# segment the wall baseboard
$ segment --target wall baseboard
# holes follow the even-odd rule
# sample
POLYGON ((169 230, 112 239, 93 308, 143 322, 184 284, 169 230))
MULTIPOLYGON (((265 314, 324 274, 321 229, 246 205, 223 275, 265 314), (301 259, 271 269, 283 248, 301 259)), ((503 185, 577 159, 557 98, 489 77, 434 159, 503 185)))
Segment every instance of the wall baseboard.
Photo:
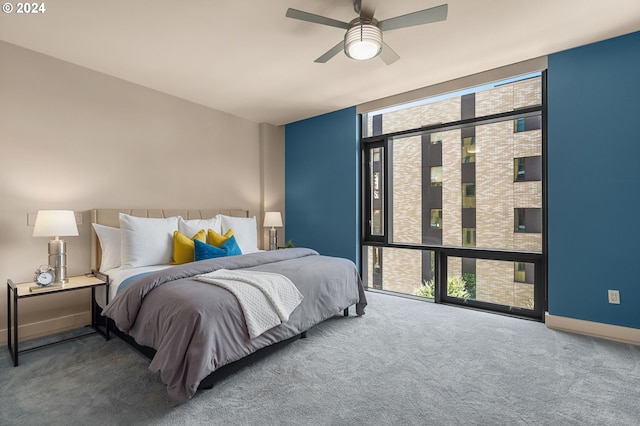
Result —
MULTIPOLYGON (((64 331, 82 327, 91 323, 91 311, 83 312, 39 322, 26 324, 18 326, 19 342, 39 337, 64 331)), ((7 345, 7 328, 0 330, 0 345, 7 345)))
POLYGON ((548 328, 563 331, 574 333, 632 344, 636 345, 640 345, 640 329, 608 324, 594 322, 552 315, 547 312, 545 314, 545 324, 548 328))

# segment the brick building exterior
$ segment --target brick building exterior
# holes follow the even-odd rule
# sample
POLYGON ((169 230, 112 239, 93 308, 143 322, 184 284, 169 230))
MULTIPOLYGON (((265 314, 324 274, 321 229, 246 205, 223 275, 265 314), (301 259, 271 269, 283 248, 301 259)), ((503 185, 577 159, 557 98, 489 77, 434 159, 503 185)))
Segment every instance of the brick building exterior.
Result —
MULTIPOLYGON (((392 241, 398 243, 480 247, 490 249, 542 251, 541 217, 542 205, 542 139, 541 120, 540 116, 502 121, 435 133, 424 133, 394 138, 388 154, 392 172, 390 190, 392 241)), ((528 106, 541 104, 541 77, 535 77, 472 93, 453 97, 367 117, 367 135, 384 134, 515 110, 528 106)), ((474 274, 476 282, 475 299, 504 305, 533 308, 532 265, 504 261, 449 258, 448 277, 474 274)), ((432 277, 430 253, 409 249, 368 247, 368 277, 381 276, 377 284, 368 286, 412 295, 422 282, 432 277)))

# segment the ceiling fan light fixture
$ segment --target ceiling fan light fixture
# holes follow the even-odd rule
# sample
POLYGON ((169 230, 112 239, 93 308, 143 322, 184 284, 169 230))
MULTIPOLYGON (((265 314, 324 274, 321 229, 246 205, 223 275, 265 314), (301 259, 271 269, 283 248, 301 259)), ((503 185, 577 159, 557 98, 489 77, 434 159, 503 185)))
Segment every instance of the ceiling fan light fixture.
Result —
POLYGON ((358 23, 349 29, 345 35, 344 44, 344 49, 347 56, 356 60, 367 60, 379 55, 382 49, 382 32, 377 26, 370 23, 358 23))

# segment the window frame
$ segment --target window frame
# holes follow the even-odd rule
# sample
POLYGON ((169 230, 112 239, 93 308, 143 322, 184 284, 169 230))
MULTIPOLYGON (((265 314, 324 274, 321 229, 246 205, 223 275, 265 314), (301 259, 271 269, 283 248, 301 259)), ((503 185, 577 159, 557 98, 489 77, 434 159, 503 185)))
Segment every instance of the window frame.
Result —
MULTIPOLYGON (((366 284, 367 258, 366 253, 367 247, 373 246, 426 251, 433 251, 435 259, 434 271, 435 291, 434 302, 474 308, 526 318, 544 321, 544 313, 547 309, 547 159, 546 151, 547 137, 547 73, 545 69, 540 73, 541 83, 541 104, 480 117, 463 119, 453 122, 437 124, 380 135, 375 135, 361 138, 363 187, 361 248, 362 254, 361 271, 366 284), (441 244, 415 244, 393 243, 391 226, 393 219, 391 192, 392 186, 390 168, 392 161, 393 138, 430 133, 439 133, 471 126, 479 126, 512 119, 515 123, 517 119, 540 116, 542 136, 542 201, 541 215, 542 219, 542 244, 540 252, 478 248, 466 246, 445 246, 441 244), (449 257, 454 257, 530 263, 534 265, 534 310, 468 299, 458 299, 447 295, 447 262, 449 257), (378 146, 384 147, 385 156, 384 167, 384 230, 382 236, 372 236, 368 224, 371 218, 368 180, 368 150, 378 146)), ((397 293, 392 293, 399 296, 416 297, 397 293)))
POLYGON ((542 172, 542 156, 535 155, 537 156, 514 157, 514 183, 529 182, 533 182, 542 180, 541 170, 542 172), (520 164, 522 167, 522 173, 520 173, 520 164))
POLYGON ((388 151, 386 138, 377 138, 376 140, 367 143, 366 148, 362 144, 362 161, 363 163, 361 180, 363 183, 363 188, 371 188, 373 183, 369 172, 370 168, 370 164, 373 160, 371 156, 372 149, 383 148, 383 170, 382 189, 383 199, 382 206, 383 212, 381 216, 382 224, 382 235, 375 235, 371 232, 373 220, 373 213, 370 207, 373 205, 370 191, 362 191, 363 204, 364 208, 361 209, 362 213, 362 227, 361 234, 363 237, 363 242, 382 243, 386 242, 388 222, 387 216, 388 212, 387 176, 388 166, 387 155, 388 151))

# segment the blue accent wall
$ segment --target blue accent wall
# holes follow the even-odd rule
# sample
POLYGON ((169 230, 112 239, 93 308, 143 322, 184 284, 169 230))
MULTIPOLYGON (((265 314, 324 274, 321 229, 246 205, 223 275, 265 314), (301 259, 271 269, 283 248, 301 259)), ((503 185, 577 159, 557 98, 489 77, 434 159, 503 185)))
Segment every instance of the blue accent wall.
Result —
POLYGON ((285 214, 287 239, 291 239, 296 247, 307 247, 312 248, 325 255, 348 258, 359 266, 360 219, 359 208, 360 193, 359 164, 359 129, 358 118, 355 107, 341 110, 285 125, 285 214))
MULTIPOLYGON (((548 308, 549 314, 640 329, 640 275, 637 271, 640 261, 640 167, 636 159, 640 152, 640 32, 549 55, 548 61, 548 130, 547 134, 548 174, 548 308), (621 305, 608 304, 608 289, 620 290, 621 305)), ((359 127, 354 107, 286 125, 285 200, 287 238, 293 239, 296 246, 311 247, 324 254, 348 258, 359 264, 359 127)))
POLYGON ((636 328, 640 328, 640 165, 638 160, 640 153, 640 32, 549 55, 548 62, 548 235, 549 277, 548 286, 549 314, 636 328), (620 290, 621 305, 608 304, 607 289, 620 290))

